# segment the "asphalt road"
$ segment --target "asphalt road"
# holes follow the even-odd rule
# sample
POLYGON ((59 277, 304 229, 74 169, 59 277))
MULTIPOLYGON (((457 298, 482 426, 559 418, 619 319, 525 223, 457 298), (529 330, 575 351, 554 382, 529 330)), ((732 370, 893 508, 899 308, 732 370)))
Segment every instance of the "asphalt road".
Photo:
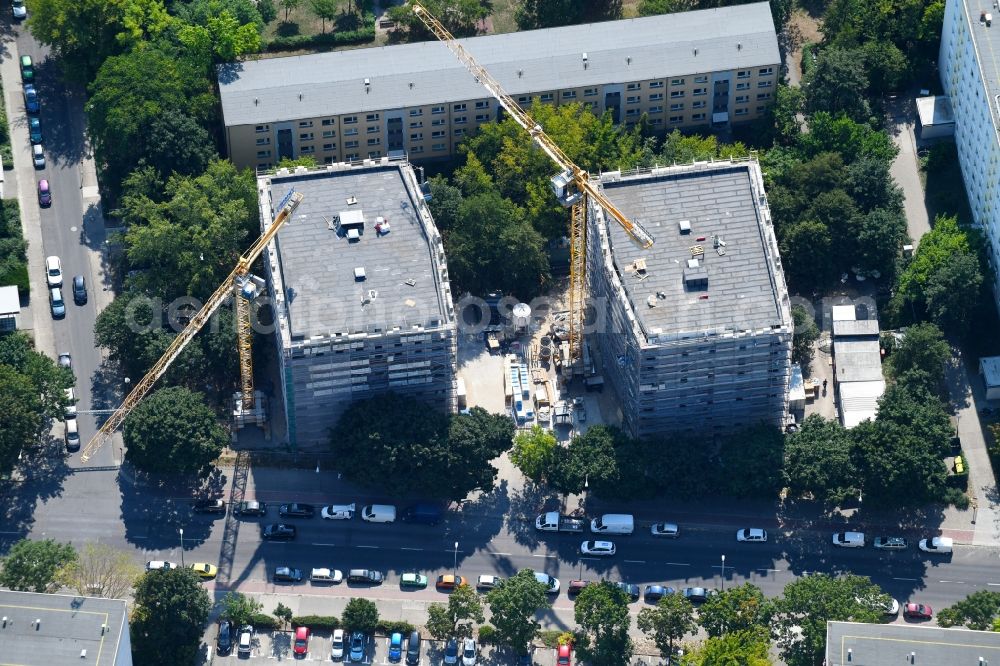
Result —
MULTIPOLYGON (((107 407, 99 401, 96 407, 93 395, 103 393, 104 377, 100 370, 102 356, 92 339, 96 316, 95 293, 105 287, 102 276, 94 273, 92 254, 102 251, 95 237, 103 238, 103 222, 85 200, 81 169, 86 146, 84 141, 85 121, 82 95, 73 92, 61 82, 57 64, 48 59, 49 49, 38 43, 23 26, 18 26, 17 47, 20 55, 30 55, 35 63, 36 85, 41 101, 41 118, 46 164, 45 169, 33 169, 35 181, 43 179, 49 180, 53 202, 50 207, 39 209, 44 256, 56 255, 61 259, 64 277, 63 291, 66 302, 66 317, 51 321, 56 353, 68 352, 72 355, 79 411, 107 407), (90 296, 86 305, 75 305, 72 297, 72 278, 76 275, 84 275, 90 296)), ((82 413, 78 418, 81 440, 85 444, 96 430, 95 416, 82 413)), ((40 319, 51 318, 47 294, 33 294, 32 306, 45 315, 40 319)), ((109 449, 100 453, 91 464, 110 464, 113 451, 109 449)), ((77 464, 79 453, 70 456, 69 465, 77 464)), ((27 122, 23 114, 13 122, 27 122)), ((21 205, 38 205, 36 200, 21 205)), ((30 172, 19 170, 18 177, 30 172)))

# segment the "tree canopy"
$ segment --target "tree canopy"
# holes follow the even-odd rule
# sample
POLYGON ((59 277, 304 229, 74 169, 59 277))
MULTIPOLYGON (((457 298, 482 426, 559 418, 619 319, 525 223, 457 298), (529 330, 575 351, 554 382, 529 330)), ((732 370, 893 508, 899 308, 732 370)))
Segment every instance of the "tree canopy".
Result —
POLYGON ((814 353, 812 346, 819 337, 820 332, 813 315, 804 307, 796 304, 792 309, 793 320, 794 324, 792 362, 798 364, 807 372, 812 360, 814 353))
POLYGON ((114 599, 124 598, 131 590, 143 573, 141 568, 134 560, 130 553, 103 543, 87 542, 82 546, 75 559, 62 567, 59 574, 59 581, 74 589, 82 596, 93 596, 114 599))
POLYGON ((695 620, 695 611, 691 602, 684 596, 676 592, 661 597, 654 608, 643 608, 639 613, 637 619, 637 627, 654 642, 663 657, 669 661, 674 653, 674 644, 687 634, 695 631, 697 627, 695 620))
POLYGON ((988 590, 979 590, 946 608, 939 610, 937 614, 937 623, 943 627, 965 626, 971 629, 981 631, 993 630, 994 625, 1000 614, 1000 593, 988 590))
POLYGON ((536 424, 530 430, 518 432, 515 436, 510 456, 513 463, 525 476, 536 482, 541 482, 554 463, 558 443, 553 433, 536 424))
POLYGON ((345 412, 331 432, 331 449, 337 457, 340 468, 349 479, 369 485, 384 486, 389 483, 398 494, 411 492, 458 501, 474 490, 491 491, 498 471, 490 462, 510 448, 515 426, 508 416, 490 414, 481 408, 472 408, 469 414, 446 415, 419 401, 396 394, 387 395, 358 402, 345 412))
POLYGON ((484 619, 482 600, 474 589, 465 583, 452 591, 448 598, 447 604, 432 603, 428 608, 428 620, 426 624, 428 630, 436 639, 458 638, 471 636, 474 629, 474 623, 481 623, 484 619))
POLYGON ((515 13, 515 19, 520 30, 531 30, 583 23, 622 19, 622 0, 522 0, 515 13))
POLYGON ((578 648, 581 656, 595 666, 624 666, 630 662, 634 647, 629 631, 631 621, 628 605, 630 600, 625 591, 608 581, 602 581, 584 588, 576 598, 574 606, 575 622, 588 637, 589 643, 578 648))
POLYGON ((374 631, 379 621, 379 614, 378 609, 375 603, 369 599, 357 598, 353 598, 348 601, 342 616, 342 621, 345 627, 349 630, 355 630, 369 633, 374 631))
POLYGON ((42 593, 51 592, 58 587, 60 570, 73 563, 78 556, 72 545, 65 543, 60 543, 50 539, 40 540, 22 539, 12 545, 6 556, 0 562, 0 585, 13 590, 42 593))
POLYGON ((139 663, 155 666, 172 666, 183 663, 194 663, 209 615, 212 603, 197 574, 189 568, 151 570, 140 578, 134 596, 135 605, 130 621, 130 629, 133 658, 139 663))
POLYGON ((486 597, 490 612, 491 622, 496 630, 496 643, 511 649, 522 655, 539 631, 540 625, 535 619, 537 612, 550 606, 546 591, 546 586, 536 579, 532 570, 524 569, 513 576, 505 580, 502 585, 490 591, 486 597))
POLYGON ((932 323, 921 323, 908 328, 887 359, 886 366, 887 373, 901 385, 923 389, 933 395, 939 393, 943 384, 946 364, 951 358, 952 354, 949 344, 945 341, 941 330, 932 323))
POLYGON ((230 439, 218 423, 212 410, 206 406, 202 395, 181 387, 168 387, 151 392, 127 417, 124 426, 124 439, 126 447, 126 459, 140 470, 159 473, 184 473, 201 472, 219 456, 230 439))
POLYGON ((733 632, 766 632, 770 626, 774 611, 774 602, 766 598, 760 588, 750 583, 745 583, 740 586, 732 587, 708 598, 698 610, 698 622, 706 631, 710 637, 720 637, 733 632))

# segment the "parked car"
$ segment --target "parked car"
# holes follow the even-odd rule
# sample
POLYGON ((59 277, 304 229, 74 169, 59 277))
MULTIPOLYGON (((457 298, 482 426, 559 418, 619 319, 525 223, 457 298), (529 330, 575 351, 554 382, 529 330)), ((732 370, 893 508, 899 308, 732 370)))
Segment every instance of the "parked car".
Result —
POLYGON ((75 415, 64 419, 64 435, 66 450, 72 452, 79 450, 81 444, 77 419, 75 415))
POLYGON ((293 540, 296 536, 296 529, 294 526, 281 524, 269 524, 263 528, 262 537, 268 540, 293 540))
POLYGON ((72 369, 72 358, 70 353, 65 352, 58 355, 58 365, 63 368, 72 369))
POLYGON ((326 567, 321 567, 317 568, 312 568, 310 575, 310 581, 314 583, 341 583, 343 579, 343 575, 340 570, 326 567))
POLYGON ((232 623, 227 620, 220 620, 218 627, 216 652, 220 655, 227 655, 231 651, 233 643, 233 639, 232 635, 233 631, 232 623))
POLYGON ((349 520, 353 518, 356 505, 353 503, 346 505, 330 505, 322 507, 321 512, 321 518, 329 520, 349 520))
POLYGON ((16 20, 24 20, 27 15, 27 11, 24 0, 11 0, 13 18, 16 20))
POLYGON ((61 287, 63 283, 63 276, 61 268, 61 262, 58 256, 52 255, 45 258, 45 270, 47 278, 47 283, 49 287, 61 287))
POLYGON ((78 305, 86 304, 88 300, 88 294, 85 279, 83 275, 78 275, 73 277, 72 285, 74 302, 78 305))
POLYGON ((899 601, 894 598, 890 598, 883 608, 883 612, 885 616, 895 617, 899 613, 900 607, 899 601))
POLYGON ((675 589, 671 587, 667 587, 656 584, 646 585, 644 592, 644 601, 648 603, 655 603, 665 596, 675 593, 675 589))
POLYGON ((351 633, 349 647, 349 660, 356 663, 363 661, 366 655, 368 638, 366 634, 360 631, 355 631, 351 633))
POLYGON ((679 530, 678 525, 671 523, 657 523, 651 526, 651 535, 655 537, 670 538, 677 538, 679 535, 679 530))
POLYGON ((419 631, 413 630, 407 640, 406 657, 406 664, 409 666, 419 666, 420 661, 421 645, 422 640, 419 631))
POLYGON ((762 543, 768 540, 766 531, 764 529, 756 528, 746 528, 737 531, 736 538, 738 542, 757 542, 762 543))
POLYGON ((201 578, 207 580, 213 579, 217 576, 218 570, 216 566, 208 563, 194 563, 189 567, 201 578))
POLYGON ((40 119, 36 117, 30 117, 28 126, 29 132, 29 139, 31 144, 39 144, 43 143, 43 137, 40 119))
POLYGON ((438 523, 442 520, 443 511, 438 505, 430 503, 418 503, 407 508, 402 515, 402 521, 420 524, 433 525, 438 523))
POLYGON ((503 579, 497 576, 488 574, 478 576, 476 588, 480 590, 491 590, 501 585, 503 579))
POLYGON ((396 517, 396 507, 392 505, 382 505, 374 504, 363 507, 361 514, 363 520, 367 522, 384 523, 390 523, 395 521, 396 517))
POLYGON ((918 545, 919 549, 924 552, 940 554, 948 554, 952 553, 953 547, 953 539, 949 537, 934 537, 921 539, 918 545))
POLYGON ((905 538, 897 537, 880 536, 875 538, 873 542, 874 548, 884 550, 902 550, 908 548, 908 542, 905 538))
POLYGON ((281 517, 302 518, 312 518, 315 513, 315 506, 308 504, 294 503, 284 504, 279 506, 279 514, 281 517))
POLYGON ((426 588, 428 581, 428 576, 413 572, 409 572, 401 574, 400 582, 400 586, 404 588, 415 588, 419 589, 426 588))
POLYGON ((54 318, 58 319, 64 317, 66 312, 65 305, 61 289, 53 287, 49 291, 51 313, 54 318))
POLYGON ((378 571, 365 569, 351 569, 348 574, 348 582, 375 585, 381 584, 384 580, 384 574, 378 571))
POLYGON ((254 500, 246 500, 248 501, 243 501, 234 509, 234 513, 241 516, 262 516, 266 514, 267 507, 265 503, 254 500))
POLYGON ((335 629, 333 633, 331 644, 331 659, 334 661, 340 661, 344 659, 345 647, 345 637, 343 629, 335 629))
POLYGON ((443 574, 438 576, 436 583, 436 588, 439 590, 452 590, 461 586, 468 584, 468 580, 462 576, 451 574, 443 574))
POLYGON ((632 602, 638 601, 640 597, 640 589, 638 585, 620 581, 615 583, 616 586, 627 594, 632 602))
POLYGON ((193 502, 192 511, 196 513, 215 514, 226 514, 226 502, 221 499, 200 499, 193 502))
POLYGON ((557 666, 570 666, 572 663, 572 646, 568 644, 562 644, 557 649, 557 666))
POLYGON ((610 556, 614 556, 616 552, 616 548, 613 542, 607 541, 583 541, 580 547, 581 554, 585 555, 601 557, 610 556))
POLYGON ((23 91, 26 111, 30 114, 40 113, 40 99, 37 91, 33 85, 29 84, 24 86, 23 91))
POLYGON ((167 561, 157 561, 148 561, 145 566, 146 571, 178 569, 178 564, 167 561))
POLYGON ((43 169, 46 165, 44 150, 41 145, 32 145, 32 158, 33 164, 36 169, 43 169))
POLYGON ((43 179, 38 182, 37 189, 38 199, 40 207, 47 207, 51 206, 53 201, 50 188, 49 183, 46 179, 43 179))
POLYGON ((397 663, 402 660, 403 638, 401 632, 393 632, 389 638, 387 656, 390 663, 397 663))
POLYGON ((834 546, 846 548, 863 548, 865 544, 865 536, 862 532, 846 531, 833 533, 832 542, 834 546))
POLYGON ((34 81, 35 75, 33 61, 30 55, 22 55, 20 58, 20 70, 22 81, 27 83, 34 81))
POLYGON ((715 590, 708 590, 702 587, 688 587, 683 590, 684 597, 693 602, 698 603, 704 602, 711 596, 715 594, 715 590))
POLYGON ((300 626, 295 629, 293 649, 294 655, 298 655, 305 656, 308 652, 308 646, 310 634, 309 628, 305 626, 300 626))
POLYGON ((904 617, 913 619, 930 620, 933 616, 933 611, 931 607, 927 605, 915 603, 906 603, 903 613, 904 617))
POLYGON ((244 625, 240 630, 239 634, 237 651, 239 656, 251 656, 253 646, 254 630, 251 625, 244 625))
POLYGON ((567 595, 573 596, 580 593, 586 587, 593 583, 588 580, 573 580, 568 583, 567 590, 567 595))
POLYGON ((457 664, 458 658, 458 644, 456 639, 452 638, 447 641, 445 649, 443 663, 447 665, 452 665, 457 664))
POLYGON ((463 640, 462 657, 462 662, 463 666, 476 666, 477 660, 477 651, 475 642, 473 638, 468 637, 463 640))
POLYGON ((534 572, 535 578, 546 586, 546 592, 550 594, 555 594, 559 592, 560 587, 560 583, 558 579, 543 572, 534 572))
POLYGON ((302 581, 303 577, 302 571, 298 569, 285 566, 279 566, 274 569, 272 580, 276 583, 280 582, 287 583, 297 583, 302 581))

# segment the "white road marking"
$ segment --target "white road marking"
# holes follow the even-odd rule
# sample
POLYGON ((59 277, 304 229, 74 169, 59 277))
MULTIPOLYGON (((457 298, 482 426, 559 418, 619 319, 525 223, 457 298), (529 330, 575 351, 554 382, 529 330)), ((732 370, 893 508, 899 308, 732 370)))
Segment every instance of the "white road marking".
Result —
POLYGON ((645 564, 646 562, 642 560, 624 560, 624 562, 628 563, 645 564))
POLYGON ((512 554, 508 552, 492 552, 491 555, 498 556, 512 556, 512 554))
POLYGON ((915 582, 919 580, 915 578, 908 578, 894 577, 893 580, 915 582))
POLYGON ((939 583, 961 584, 964 584, 964 581, 956 581, 944 580, 940 580, 939 583))
POLYGON ((401 550, 410 551, 423 551, 423 549, 421 548, 407 547, 401 547, 401 550))
POLYGON ((371 549, 379 549, 379 546, 365 545, 357 545, 354 547, 358 548, 371 549))
POLYGON ((684 563, 668 562, 663 563, 666 565, 675 566, 691 566, 690 563, 684 563))
POLYGON ((1000 586, 1000 583, 995 583, 991 582, 986 584, 989 586, 1000 586))
POLYGON ((531 554, 532 557, 545 558, 550 559, 554 559, 558 558, 558 555, 554 554, 531 554))
POLYGON ((309 545, 319 546, 323 546, 332 547, 336 546, 336 544, 330 543, 313 543, 309 545))

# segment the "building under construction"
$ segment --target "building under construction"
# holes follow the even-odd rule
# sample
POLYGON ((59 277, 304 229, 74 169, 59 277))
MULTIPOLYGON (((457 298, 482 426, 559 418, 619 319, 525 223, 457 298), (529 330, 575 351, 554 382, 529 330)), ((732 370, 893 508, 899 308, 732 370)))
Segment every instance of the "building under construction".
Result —
POLYGON ((287 440, 300 446, 327 442, 329 430, 354 401, 391 391, 412 395, 442 410, 454 411, 456 396, 456 321, 442 243, 414 172, 406 161, 384 159, 354 165, 339 164, 317 169, 283 170, 257 178, 262 225, 272 222, 278 204, 291 188, 306 195, 292 219, 280 231, 264 257, 275 315, 275 335, 282 382, 280 392, 287 417, 287 440))
POLYGON ((630 218, 638 220, 656 239, 648 250, 639 246, 597 206, 590 206, 588 236, 588 282, 596 313, 588 339, 599 356, 605 380, 618 393, 623 427, 635 437, 677 431, 705 437, 762 421, 778 425, 785 419, 794 323, 758 162, 751 160, 667 167, 631 173, 605 173, 600 177, 604 193, 630 218))

